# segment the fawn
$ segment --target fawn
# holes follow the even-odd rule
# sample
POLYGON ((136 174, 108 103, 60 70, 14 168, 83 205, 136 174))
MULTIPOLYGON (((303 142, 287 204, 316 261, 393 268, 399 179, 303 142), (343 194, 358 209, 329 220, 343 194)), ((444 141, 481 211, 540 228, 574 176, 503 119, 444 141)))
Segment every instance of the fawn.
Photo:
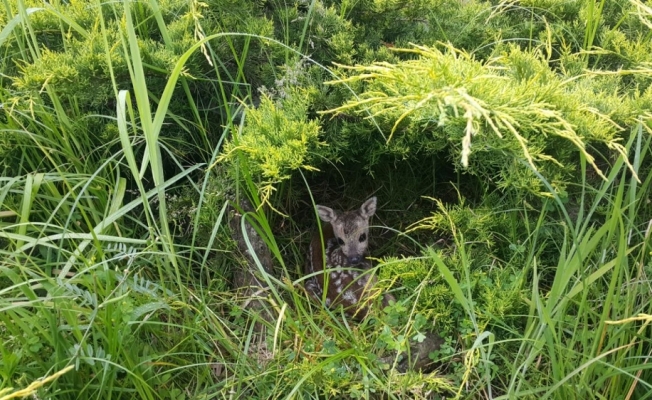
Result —
MULTIPOLYGON (((374 289, 377 279, 369 270, 372 266, 371 262, 365 259, 368 247, 369 218, 375 214, 377 200, 375 196, 363 203, 358 210, 340 213, 328 207, 316 205, 320 219, 326 223, 322 225, 322 233, 317 232, 313 237, 309 249, 308 259, 305 268, 305 273, 310 274, 328 269, 329 273, 318 274, 310 278, 305 285, 308 292, 314 297, 321 301, 324 291, 326 292, 325 302, 327 307, 332 307, 341 304, 347 314, 358 320, 364 319, 368 312, 369 305, 380 293, 379 289, 374 289)), ((393 296, 386 293, 383 297, 383 307, 387 306, 390 300, 394 300, 393 296)))

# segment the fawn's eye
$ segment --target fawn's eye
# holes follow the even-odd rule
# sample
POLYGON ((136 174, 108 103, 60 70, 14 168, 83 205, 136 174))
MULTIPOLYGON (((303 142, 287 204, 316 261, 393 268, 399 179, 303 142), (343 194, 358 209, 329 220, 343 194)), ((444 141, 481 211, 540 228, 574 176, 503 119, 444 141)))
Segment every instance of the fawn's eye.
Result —
POLYGON ((344 245, 344 241, 340 238, 338 236, 337 241, 340 246, 343 245, 344 245))
POLYGON ((360 234, 359 241, 360 242, 364 242, 367 238, 366 234, 364 232, 361 236, 360 234))

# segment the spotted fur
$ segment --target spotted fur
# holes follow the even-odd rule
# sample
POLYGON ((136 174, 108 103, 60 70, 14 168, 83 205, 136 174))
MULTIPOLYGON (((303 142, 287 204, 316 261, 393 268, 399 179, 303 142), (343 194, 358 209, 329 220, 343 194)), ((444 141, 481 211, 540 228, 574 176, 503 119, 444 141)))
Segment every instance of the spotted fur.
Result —
MULTIPOLYGON (((365 258, 368 251, 368 240, 369 220, 376 210, 376 197, 368 200, 357 210, 341 213, 327 207, 318 205, 317 210, 320 218, 323 222, 321 236, 318 232, 314 235, 309 249, 305 272, 310 275, 321 270, 325 273, 315 275, 307 281, 306 288, 312 296, 321 301, 324 297, 325 291, 325 303, 328 308, 342 305, 348 315, 360 320, 367 315, 369 303, 380 294, 379 290, 374 288, 377 278, 371 274, 372 263, 365 258)), ((394 298, 387 294, 383 296, 384 307, 394 298)))

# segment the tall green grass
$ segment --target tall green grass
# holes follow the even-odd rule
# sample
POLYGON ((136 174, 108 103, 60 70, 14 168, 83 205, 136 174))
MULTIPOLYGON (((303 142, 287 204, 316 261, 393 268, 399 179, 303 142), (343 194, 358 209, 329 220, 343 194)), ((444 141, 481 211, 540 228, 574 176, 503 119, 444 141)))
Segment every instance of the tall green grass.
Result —
MULTIPOLYGON (((2 130, 22 137, 27 145, 14 152, 13 170, 20 172, 0 179, 0 400, 21 394, 9 388, 33 388, 39 398, 335 398, 346 397, 433 398, 434 393, 460 398, 648 398, 652 381, 647 362, 651 352, 647 325, 633 321, 611 324, 649 311, 649 217, 650 176, 634 176, 621 155, 598 188, 591 188, 582 170, 583 199, 577 217, 571 217, 562 199, 555 197, 532 224, 524 245, 528 314, 521 316, 525 329, 511 328, 511 339, 495 340, 500 333, 478 323, 476 306, 469 287, 471 246, 460 232, 454 239, 462 264, 453 268, 437 252, 425 251, 421 258, 431 264, 433 273, 442 274, 474 330, 442 363, 461 365, 455 373, 399 374, 377 359, 391 347, 405 351, 411 336, 421 328, 408 301, 388 310, 406 323, 401 325, 374 318, 357 325, 308 301, 302 287, 306 277, 295 277, 291 260, 302 260, 302 249, 277 239, 244 155, 236 162, 237 194, 252 200, 255 209, 242 218, 255 226, 283 272, 277 276, 266 275, 258 265, 271 290, 262 296, 277 318, 267 323, 241 306, 245 300, 223 289, 225 284, 205 278, 210 261, 223 251, 218 239, 226 221, 228 198, 219 198, 207 241, 193 234, 190 242, 176 242, 169 215, 169 192, 182 184, 193 189, 198 200, 194 223, 197 227, 202 209, 211 206, 210 178, 224 139, 242 127, 228 123, 217 142, 209 139, 206 124, 183 76, 184 64, 193 52, 202 51, 215 67, 215 86, 224 105, 235 101, 224 85, 244 83, 242 64, 237 74, 228 75, 210 47, 215 40, 229 40, 229 33, 203 37, 179 59, 159 97, 148 87, 138 43, 139 21, 130 1, 108 7, 125 22, 120 44, 127 56, 133 90, 125 90, 114 83, 116 114, 97 118, 115 118, 120 138, 100 149, 72 122, 83 116, 62 104, 55 91, 48 88, 27 115, 5 108, 2 130), (162 136, 166 121, 193 125, 197 143, 209 154, 205 162, 185 167, 162 136), (540 230, 554 208, 566 235, 554 244, 561 255, 550 280, 539 265, 540 230), (170 98, 180 95, 178 82, 196 119, 182 122, 169 113, 170 98), (254 320, 266 323, 267 335, 261 338, 254 329, 254 320), (163 166, 170 160, 179 170, 166 176, 163 166)), ((17 35, 24 60, 40 58, 40 46, 30 24, 29 14, 56 11, 54 7, 31 8, 17 0, 20 12, 0 34, 0 42, 17 35)), ((650 135, 643 121, 633 129, 626 147, 635 174, 649 161, 650 135)), ((167 45, 170 40, 154 0, 149 1, 158 28, 167 45)), ((59 13, 63 25, 83 34, 84 30, 59 13)), ((100 29, 105 29, 102 3, 95 1, 100 29)), ((0 102, 10 105, 12 93, 3 87, 0 102)), ((237 265, 237 258, 229 256, 221 262, 237 265)), ((244 60, 247 49, 232 49, 244 60)), ((106 56, 110 66, 110 44, 105 40, 106 56)), ((587 27, 587 38, 596 33, 587 27)), ((550 188, 544 176, 537 177, 550 188)))
MULTIPOLYGON (((530 308, 527 324, 518 353, 512 361, 514 367, 504 398, 534 395, 546 398, 621 398, 631 390, 635 399, 650 391, 649 374, 644 372, 640 381, 631 371, 645 371, 649 341, 633 326, 608 325, 608 321, 624 319, 650 309, 649 291, 644 266, 649 256, 649 232, 638 217, 649 194, 649 177, 640 184, 634 175, 628 177, 625 161, 620 157, 601 186, 585 197, 593 200, 581 206, 588 211, 575 221, 569 217, 561 200, 556 196, 555 201, 565 217, 563 223, 567 232, 563 241, 557 244, 560 254, 553 279, 547 291, 541 287, 535 247, 529 248, 532 279, 532 294, 528 301, 530 308), (530 377, 538 375, 538 380, 532 381, 530 377), (603 218, 596 218, 599 211, 603 218)), ((640 123, 632 132, 627 148, 634 159, 634 171, 638 171, 642 162, 648 157, 650 139, 640 123)), ((531 244, 537 244, 537 225, 531 234, 531 244)))
MULTIPOLYGON (((239 345, 232 342, 235 336, 221 314, 213 312, 207 288, 197 293, 187 280, 188 272, 198 265, 197 251, 207 255, 211 250, 175 245, 167 210, 168 191, 183 182, 193 183, 206 164, 184 167, 159 137, 168 112, 168 105, 179 78, 188 95, 181 73, 188 56, 210 40, 199 42, 177 64, 160 99, 148 90, 136 35, 138 21, 134 21, 130 1, 109 8, 125 18, 125 32, 120 44, 127 56, 135 100, 133 104, 129 93, 114 86, 117 102, 116 115, 95 118, 117 118, 120 140, 97 150, 88 132, 81 131, 71 123, 82 116, 62 105, 55 91, 48 88, 42 100, 35 98, 29 115, 5 108, 4 132, 23 137, 20 143, 29 143, 17 151, 12 170, 22 172, 16 176, 3 176, 0 192, 2 253, 0 265, 2 354, 0 393, 6 395, 11 387, 26 387, 37 378, 67 371, 50 385, 37 389, 40 396, 92 398, 182 398, 193 385, 198 392, 216 384, 210 368, 212 361, 226 358, 220 351, 238 352, 239 345), (173 176, 163 176, 163 159, 172 159, 181 171, 173 176), (128 191, 128 183, 135 184, 136 192, 128 191)), ((38 59, 40 46, 31 26, 29 14, 57 12, 56 6, 31 9, 22 1, 17 1, 20 12, 3 32, 2 40, 15 33, 25 60, 38 59)), ((208 144, 198 111, 188 94, 189 106, 193 108, 203 145, 208 144)), ((104 28, 103 6, 98 0, 92 4, 99 11, 97 22, 104 28)), ((12 93, 3 87, 1 102, 10 105, 12 93)), ((111 66, 110 46, 105 37, 106 60, 111 66)), ((220 229, 224 207, 213 231, 220 229)), ((75 27, 63 14, 62 25, 75 27)), ((165 25, 157 18, 163 38, 165 25)), ((197 189, 198 194, 205 194, 206 185, 197 189)), ((217 155, 216 150, 207 162, 213 162, 217 155)), ((149 2, 155 11, 157 2, 149 2)))

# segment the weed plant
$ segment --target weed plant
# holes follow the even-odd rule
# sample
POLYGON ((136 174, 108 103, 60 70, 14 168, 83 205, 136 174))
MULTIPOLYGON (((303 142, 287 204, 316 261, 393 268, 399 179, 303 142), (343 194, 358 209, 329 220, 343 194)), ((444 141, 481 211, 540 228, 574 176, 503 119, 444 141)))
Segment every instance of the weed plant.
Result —
POLYGON ((487 2, 450 0, 262 2, 239 0, 56 1, 4 0, 0 36, 0 183, 0 398, 96 398, 195 399, 221 398, 598 399, 647 399, 652 391, 650 368, 651 179, 650 7, 636 0, 487 2), (315 203, 346 209, 374 193, 380 201, 370 240, 380 286, 398 301, 358 324, 309 300, 303 288, 302 262, 311 231, 316 227, 315 203), (270 275, 254 260, 269 288, 258 294, 274 318, 263 320, 231 284, 233 271, 250 267, 235 249, 228 222, 243 198, 253 203, 239 227, 247 238, 249 222, 273 254, 274 268, 270 275), (395 367, 431 332, 437 332, 444 343, 431 354, 433 370, 398 372, 395 367))

